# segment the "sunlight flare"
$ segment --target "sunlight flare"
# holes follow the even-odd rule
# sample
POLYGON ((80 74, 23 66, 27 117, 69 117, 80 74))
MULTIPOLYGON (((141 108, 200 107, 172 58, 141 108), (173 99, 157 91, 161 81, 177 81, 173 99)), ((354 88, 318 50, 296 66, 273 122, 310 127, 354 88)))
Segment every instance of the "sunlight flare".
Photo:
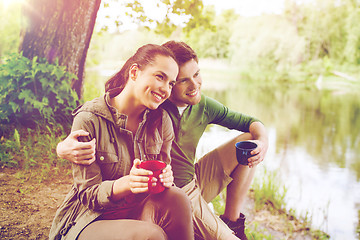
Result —
POLYGON ((11 5, 12 5, 25 2, 25 0, 0 0, 0 4, 5 8, 2 9, 6 9, 11 5))

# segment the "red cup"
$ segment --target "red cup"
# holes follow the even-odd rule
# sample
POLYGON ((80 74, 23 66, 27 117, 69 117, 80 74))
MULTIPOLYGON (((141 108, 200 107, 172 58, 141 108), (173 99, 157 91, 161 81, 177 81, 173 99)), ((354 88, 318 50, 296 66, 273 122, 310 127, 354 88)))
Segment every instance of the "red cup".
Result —
POLYGON ((159 176, 162 172, 162 170, 166 167, 166 163, 156 160, 147 160, 149 161, 144 161, 140 163, 139 167, 144 169, 149 170, 153 172, 153 173, 154 174, 149 176, 148 185, 148 192, 151 193, 158 193, 162 192, 165 188, 161 182, 159 180, 159 176), (155 186, 153 186, 152 179, 153 177, 157 178, 158 181, 157 181, 155 186))

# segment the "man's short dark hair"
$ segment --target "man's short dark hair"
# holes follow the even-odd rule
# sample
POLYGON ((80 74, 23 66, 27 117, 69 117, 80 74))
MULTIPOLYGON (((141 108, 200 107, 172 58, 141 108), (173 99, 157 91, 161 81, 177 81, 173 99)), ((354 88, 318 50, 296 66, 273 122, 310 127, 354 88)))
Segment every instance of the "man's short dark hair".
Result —
POLYGON ((179 66, 180 66, 192 59, 193 59, 197 62, 198 62, 198 58, 194 50, 188 45, 184 42, 171 40, 161 45, 164 46, 171 50, 174 54, 177 62, 179 66))

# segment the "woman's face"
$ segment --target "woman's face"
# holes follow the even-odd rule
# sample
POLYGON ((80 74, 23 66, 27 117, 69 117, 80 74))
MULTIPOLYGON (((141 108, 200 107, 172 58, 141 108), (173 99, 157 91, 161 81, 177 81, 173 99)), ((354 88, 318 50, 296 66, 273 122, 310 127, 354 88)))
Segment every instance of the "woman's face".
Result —
POLYGON ((161 55, 157 55, 154 62, 145 66, 141 71, 135 64, 130 71, 130 75, 135 82, 135 96, 140 103, 146 107, 151 109, 155 109, 169 97, 172 89, 175 84, 179 69, 177 64, 173 58, 161 55))

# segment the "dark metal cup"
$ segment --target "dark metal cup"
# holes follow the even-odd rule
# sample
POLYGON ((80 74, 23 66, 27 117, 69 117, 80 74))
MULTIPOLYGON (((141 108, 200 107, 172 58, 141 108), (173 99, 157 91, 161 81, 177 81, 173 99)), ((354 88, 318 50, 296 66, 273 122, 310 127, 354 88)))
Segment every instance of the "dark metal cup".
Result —
POLYGON ((249 141, 242 141, 235 144, 236 149, 236 153, 237 161, 242 165, 248 165, 248 158, 249 158, 254 155, 251 155, 251 151, 257 148, 257 144, 253 142, 249 141))

